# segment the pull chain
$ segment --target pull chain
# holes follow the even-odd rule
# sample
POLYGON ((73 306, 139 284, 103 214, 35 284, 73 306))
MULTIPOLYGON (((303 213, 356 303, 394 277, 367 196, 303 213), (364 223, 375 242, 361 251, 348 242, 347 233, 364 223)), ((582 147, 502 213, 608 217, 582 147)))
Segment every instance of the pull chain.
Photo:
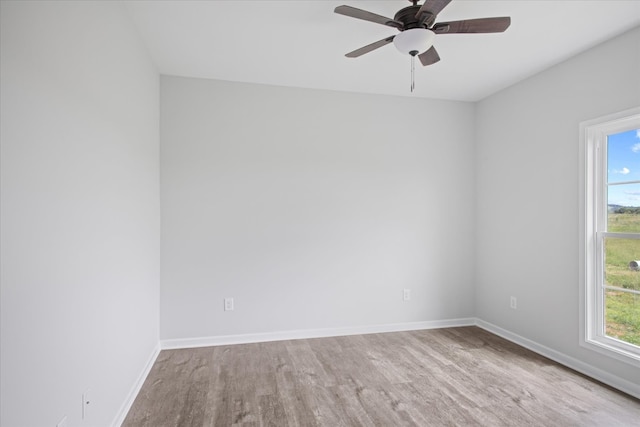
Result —
POLYGON ((409 52, 411 56, 411 92, 413 92, 415 88, 415 57, 418 52, 419 51, 412 51, 410 52, 409 52))

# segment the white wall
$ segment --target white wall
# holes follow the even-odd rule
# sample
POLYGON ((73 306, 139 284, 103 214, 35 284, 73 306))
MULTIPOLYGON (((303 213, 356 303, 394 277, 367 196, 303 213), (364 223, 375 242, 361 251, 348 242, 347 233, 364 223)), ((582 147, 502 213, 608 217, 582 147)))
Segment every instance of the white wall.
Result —
POLYGON ((474 314, 474 118, 473 104, 274 87, 162 76, 161 81, 161 181, 162 231, 161 338, 167 339, 360 326, 470 317, 474 314), (223 312, 223 297, 235 297, 235 312, 223 312), (402 302, 402 288, 411 288, 412 301, 402 302))
POLYGON ((54 426, 67 413, 69 426, 110 426, 158 343, 159 302, 159 78, 121 5, 113 2, 1 2, 1 421, 2 426, 54 426), (81 394, 90 387, 92 399, 88 420, 81 422, 81 394))
POLYGON ((640 383, 640 371, 630 365, 601 356, 579 346, 579 307, 578 258, 579 254, 578 157, 578 127, 580 122, 640 105, 640 30, 638 28, 488 98, 477 104, 477 192, 478 204, 476 225, 478 232, 477 261, 477 316, 482 319, 569 356, 635 383, 640 383), (509 309, 509 296, 517 296, 518 310, 509 309))

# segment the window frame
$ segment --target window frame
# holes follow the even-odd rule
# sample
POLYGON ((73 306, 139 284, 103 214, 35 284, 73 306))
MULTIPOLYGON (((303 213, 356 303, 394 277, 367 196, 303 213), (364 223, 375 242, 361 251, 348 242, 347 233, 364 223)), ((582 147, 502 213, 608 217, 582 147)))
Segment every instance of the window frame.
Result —
POLYGON ((604 242, 607 237, 640 239, 640 233, 616 233, 607 231, 607 192, 608 188, 607 157, 607 137, 612 134, 640 128, 640 107, 639 107, 580 123, 580 144, 579 148, 580 158, 579 170, 580 176, 580 233, 580 257, 579 261, 580 273, 580 346, 590 349, 636 366, 640 366, 640 347, 606 335, 604 323, 605 309, 605 290, 604 275, 605 261, 604 242))

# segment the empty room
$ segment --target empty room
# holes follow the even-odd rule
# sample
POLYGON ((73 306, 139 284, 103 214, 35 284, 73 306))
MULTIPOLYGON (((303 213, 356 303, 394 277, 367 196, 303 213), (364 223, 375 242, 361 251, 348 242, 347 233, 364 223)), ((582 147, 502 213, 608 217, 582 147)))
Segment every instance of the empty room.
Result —
POLYGON ((329 0, 79 1, 0 0, 0 423, 2 427, 357 426, 634 426, 640 421, 640 1, 329 0))

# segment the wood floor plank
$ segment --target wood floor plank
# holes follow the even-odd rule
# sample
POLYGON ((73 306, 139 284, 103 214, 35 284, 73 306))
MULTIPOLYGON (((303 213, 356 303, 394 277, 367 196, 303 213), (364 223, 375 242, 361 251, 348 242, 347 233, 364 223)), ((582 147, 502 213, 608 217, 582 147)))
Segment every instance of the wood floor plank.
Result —
POLYGON ((288 426, 287 418, 283 403, 278 395, 262 395, 259 399, 259 413, 260 425, 268 427, 283 427, 288 426))
POLYGON ((508 341, 476 327, 457 328, 300 340, 161 351, 122 427, 317 426, 492 426, 639 426, 640 401, 610 388, 508 341))

